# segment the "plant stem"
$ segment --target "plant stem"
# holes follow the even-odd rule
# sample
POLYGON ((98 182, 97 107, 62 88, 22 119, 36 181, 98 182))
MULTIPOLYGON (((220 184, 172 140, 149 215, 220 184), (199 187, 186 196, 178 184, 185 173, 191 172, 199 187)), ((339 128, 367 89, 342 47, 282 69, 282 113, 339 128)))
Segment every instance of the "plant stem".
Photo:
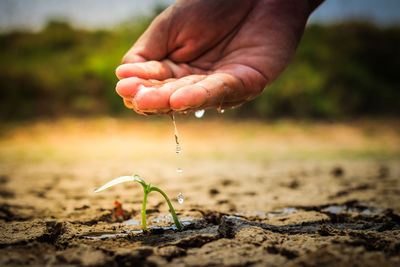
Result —
POLYGON ((149 192, 154 191, 156 191, 160 193, 165 199, 166 200, 170 210, 170 212, 173 218, 174 222, 176 226, 179 230, 182 230, 182 226, 180 222, 170 201, 168 197, 162 190, 157 187, 152 186, 149 192))
POLYGON ((147 231, 146 218, 146 210, 147 196, 149 192, 150 191, 148 191, 144 189, 144 196, 142 206, 142 227, 143 231, 147 231))
POLYGON ((142 227, 143 231, 147 231, 146 217, 146 213, 147 195, 149 194, 151 186, 146 184, 137 174, 133 175, 134 178, 133 181, 140 183, 143 189, 144 195, 143 201, 142 204, 142 227))
POLYGON ((111 181, 105 185, 95 191, 95 192, 99 192, 110 187, 123 182, 132 181, 140 183, 143 188, 144 195, 143 199, 142 208, 142 227, 143 231, 147 231, 146 216, 146 210, 147 198, 148 194, 152 191, 156 191, 160 193, 165 199, 166 200, 168 205, 175 224, 178 229, 182 231, 182 226, 179 221, 174 209, 167 195, 160 189, 149 184, 151 183, 147 184, 136 174, 132 176, 125 176, 117 178, 111 181))

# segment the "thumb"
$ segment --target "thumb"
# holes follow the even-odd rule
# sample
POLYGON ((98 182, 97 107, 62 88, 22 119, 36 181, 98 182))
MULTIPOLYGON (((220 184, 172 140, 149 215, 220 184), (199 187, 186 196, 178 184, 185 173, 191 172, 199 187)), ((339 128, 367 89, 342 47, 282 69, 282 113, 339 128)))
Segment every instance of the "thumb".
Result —
POLYGON ((146 30, 124 56, 122 62, 123 64, 128 63, 134 63, 143 62, 151 60, 161 60, 165 58, 168 54, 167 45, 169 37, 168 34, 169 23, 170 19, 171 7, 165 10, 154 19, 150 25, 146 30))

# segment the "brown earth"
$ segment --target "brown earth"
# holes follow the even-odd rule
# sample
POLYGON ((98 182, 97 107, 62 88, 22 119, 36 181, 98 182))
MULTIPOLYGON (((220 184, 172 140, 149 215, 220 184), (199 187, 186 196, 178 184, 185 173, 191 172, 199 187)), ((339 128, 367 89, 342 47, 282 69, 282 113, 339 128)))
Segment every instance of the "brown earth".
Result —
POLYGON ((118 120, 107 118, 103 119, 71 119, 15 125, 3 125, 0 140, 0 266, 77 266, 351 266, 400 266, 400 127, 397 121, 370 121, 346 123, 311 123, 277 122, 267 124, 259 122, 232 122, 219 120, 201 121, 179 118, 178 123, 183 152, 179 158, 175 158, 171 123, 165 119, 118 120), (164 190, 171 198, 180 219, 185 225, 184 231, 174 230, 167 206, 159 194, 149 194, 147 222, 152 229, 146 234, 140 230, 142 190, 139 185, 131 183, 122 184, 100 193, 93 193, 93 189, 118 176, 129 175, 134 172, 164 190), (117 216, 113 210, 115 199, 122 203, 125 217, 117 216), (186 196, 183 205, 179 205, 176 197, 181 192, 186 196), (177 166, 185 170, 181 175, 175 172, 177 166))

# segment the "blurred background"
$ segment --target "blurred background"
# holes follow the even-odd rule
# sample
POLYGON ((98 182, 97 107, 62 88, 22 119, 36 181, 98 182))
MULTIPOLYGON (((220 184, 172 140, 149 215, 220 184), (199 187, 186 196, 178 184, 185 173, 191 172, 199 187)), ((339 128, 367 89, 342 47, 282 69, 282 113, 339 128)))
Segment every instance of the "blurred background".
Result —
MULTIPOLYGON (((106 115, 119 116, 134 116, 122 104, 114 89, 117 80, 114 71, 124 54, 146 28, 155 16, 174 1, 169 0, 157 1, 121 0, 117 1, 101 0, 77 0, 59 1, 37 0, 0 0, 0 119, 8 121, 57 117, 69 115, 80 116, 106 115)), ((400 115, 400 83, 398 74, 400 58, 400 3, 396 1, 367 1, 363 0, 341 1, 325 1, 311 17, 295 58, 283 75, 260 97, 229 113, 228 117, 247 117, 265 119, 288 117, 295 118, 344 119, 366 116, 381 117, 395 117, 400 115)))
MULTIPOLYGON (((199 127, 191 116, 178 123, 183 141, 192 142, 192 150, 203 151, 204 155, 238 155, 246 155, 250 158, 275 158, 279 155, 307 157, 312 152, 340 155, 348 154, 398 157, 400 144, 399 116, 400 112, 400 81, 398 73, 400 66, 400 2, 395 0, 376 1, 368 0, 331 0, 324 3, 312 14, 295 57, 285 72, 258 98, 236 109, 219 114, 215 111, 207 111, 199 127), (200 140, 215 142, 214 151, 205 151, 200 140), (197 127, 210 129, 213 133, 199 135, 197 127), (240 141, 244 146, 234 148, 240 141), (195 124, 183 126, 186 122, 195 124)), ((115 90, 115 70, 124 54, 147 27, 154 17, 174 1, 170 0, 141 1, 137 0, 70 0, 66 1, 34 0, 0 0, 0 128, 2 160, 23 157, 29 154, 33 157, 76 154, 59 149, 63 142, 70 148, 74 140, 81 139, 74 152, 84 149, 83 143, 94 145, 88 149, 94 153, 103 150, 105 155, 122 153, 113 142, 102 149, 99 144, 108 144, 106 139, 121 140, 121 145, 139 147, 135 140, 143 142, 142 152, 150 157, 164 144, 173 145, 170 119, 164 116, 145 118, 125 108, 115 90), (121 136, 122 131, 130 135, 121 136), (148 132, 159 132, 155 136, 148 132)))

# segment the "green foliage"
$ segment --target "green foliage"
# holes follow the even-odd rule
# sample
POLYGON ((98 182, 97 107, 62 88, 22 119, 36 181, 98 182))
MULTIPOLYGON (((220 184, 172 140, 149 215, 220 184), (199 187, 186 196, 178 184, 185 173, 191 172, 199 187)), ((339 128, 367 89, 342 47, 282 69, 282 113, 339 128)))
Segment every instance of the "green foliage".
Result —
POLYGON ((16 33, 4 34, 0 36, 0 118, 9 120, 16 119, 31 118, 39 116, 82 115, 105 114, 121 114, 125 109, 114 89, 116 84, 115 69, 120 63, 122 56, 130 47, 145 29, 150 21, 149 18, 142 18, 135 23, 129 23, 129 29, 122 26, 114 31, 89 31, 74 29, 64 22, 51 22, 39 33, 16 33))
MULTIPOLYGON (((17 32, 0 35, 0 119, 7 120, 68 115, 101 115, 106 114, 119 115, 131 112, 125 108, 114 89, 116 84, 115 69, 120 63, 121 58, 150 23, 151 17, 142 17, 126 23, 112 31, 90 31, 73 28, 65 22, 51 21, 42 31, 35 33, 17 32)), ((349 22, 343 24, 326 26, 312 25, 307 28, 294 60, 283 74, 260 97, 238 109, 234 115, 255 115, 261 117, 278 117, 283 116, 329 118, 338 118, 362 115, 400 115, 400 109, 397 102, 400 97, 398 73, 400 58, 400 31, 399 27, 385 28, 378 28, 370 24, 357 22, 349 22)))
POLYGON ((261 96, 246 106, 247 110, 264 117, 290 116, 297 117, 339 118, 362 115, 399 115, 400 84, 397 73, 400 60, 400 28, 396 27, 384 29, 366 23, 356 22, 348 22, 343 24, 326 26, 312 25, 307 28, 294 60, 287 69, 261 96))

